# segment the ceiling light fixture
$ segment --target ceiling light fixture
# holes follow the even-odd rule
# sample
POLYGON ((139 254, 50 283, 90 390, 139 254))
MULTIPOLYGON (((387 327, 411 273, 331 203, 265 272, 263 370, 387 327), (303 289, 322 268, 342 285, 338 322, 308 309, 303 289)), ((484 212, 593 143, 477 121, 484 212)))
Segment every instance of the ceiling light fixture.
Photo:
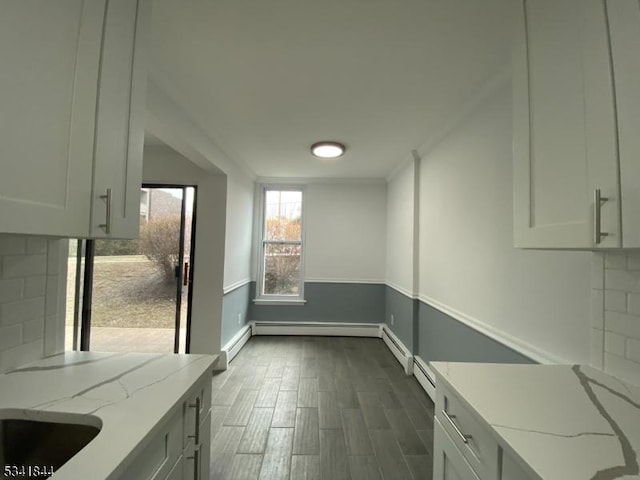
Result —
POLYGON ((331 159, 341 157, 344 153, 346 149, 345 145, 338 142, 328 141, 324 141, 315 143, 311 147, 311 153, 315 156, 319 158, 331 159))

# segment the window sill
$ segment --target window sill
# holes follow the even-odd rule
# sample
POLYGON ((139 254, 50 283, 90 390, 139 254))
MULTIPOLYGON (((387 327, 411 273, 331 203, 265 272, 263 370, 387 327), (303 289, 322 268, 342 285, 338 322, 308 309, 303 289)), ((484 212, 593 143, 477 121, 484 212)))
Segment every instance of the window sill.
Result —
POLYGON ((303 306, 307 301, 303 299, 281 299, 283 298, 273 299, 257 298, 253 300, 254 304, 259 305, 285 306, 292 305, 303 306))

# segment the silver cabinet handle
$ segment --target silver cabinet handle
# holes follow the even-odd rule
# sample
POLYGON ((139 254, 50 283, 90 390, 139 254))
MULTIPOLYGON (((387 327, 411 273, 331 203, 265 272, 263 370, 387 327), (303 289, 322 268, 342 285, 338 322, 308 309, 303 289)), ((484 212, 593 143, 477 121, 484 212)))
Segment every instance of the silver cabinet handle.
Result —
POLYGON ((112 189, 108 188, 105 195, 100 195, 101 199, 105 200, 106 204, 106 214, 105 223, 98 226, 101 228, 103 228, 106 234, 110 234, 111 232, 112 203, 112 189))
POLYGON ((454 421, 456 417, 455 415, 451 415, 449 414, 444 410, 442 410, 442 413, 451 425, 457 434, 465 444, 468 444, 470 439, 472 439, 472 436, 463 433, 454 421))
POLYGON ((189 408, 195 408, 195 435, 188 435, 188 438, 193 438, 197 446, 201 442, 199 441, 200 435, 200 417, 201 401, 200 397, 197 397, 195 403, 196 404, 188 404, 189 408))
POLYGON ((608 236, 609 234, 601 231, 601 210, 602 204, 607 202, 610 199, 607 197, 602 197, 600 189, 595 189, 594 192, 594 241, 595 245, 599 245, 604 237, 608 236))
POLYGON ((194 449, 193 456, 187 457, 187 459, 195 461, 194 462, 193 479, 198 480, 199 478, 199 460, 200 448, 198 445, 198 447, 194 449))

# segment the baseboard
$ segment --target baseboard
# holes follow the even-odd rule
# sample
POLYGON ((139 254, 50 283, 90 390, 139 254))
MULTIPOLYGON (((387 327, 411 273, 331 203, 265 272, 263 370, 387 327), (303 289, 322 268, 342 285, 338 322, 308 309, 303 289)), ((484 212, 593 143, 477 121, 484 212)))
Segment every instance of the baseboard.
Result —
POLYGON ((348 323, 326 322, 286 322, 264 321, 254 321, 252 327, 254 335, 298 335, 321 336, 341 336, 364 337, 380 337, 380 324, 376 323, 348 323))
POLYGON ((435 403, 435 375, 429 367, 418 355, 413 358, 414 362, 413 374, 416 378, 422 387, 432 400, 435 403))
POLYGON ((386 325, 382 325, 381 337, 387 346, 402 366, 406 375, 411 375, 413 368, 413 356, 411 352, 395 334, 386 325))
POLYGON ((224 370, 228 369, 228 365, 238 353, 244 345, 252 336, 252 326, 248 324, 243 327, 222 349, 220 359, 220 369, 224 370))

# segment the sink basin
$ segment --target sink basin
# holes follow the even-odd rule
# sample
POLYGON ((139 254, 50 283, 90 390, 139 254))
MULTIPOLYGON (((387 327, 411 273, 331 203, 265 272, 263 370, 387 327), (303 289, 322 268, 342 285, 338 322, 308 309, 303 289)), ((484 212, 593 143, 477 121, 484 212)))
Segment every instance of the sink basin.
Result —
POLYGON ((47 478, 49 474, 57 470, 97 436, 101 428, 86 424, 86 416, 83 424, 57 421, 49 421, 20 418, 0 418, 0 478, 47 478), (12 475, 16 472, 6 471, 6 466, 18 469, 18 475, 12 475))

